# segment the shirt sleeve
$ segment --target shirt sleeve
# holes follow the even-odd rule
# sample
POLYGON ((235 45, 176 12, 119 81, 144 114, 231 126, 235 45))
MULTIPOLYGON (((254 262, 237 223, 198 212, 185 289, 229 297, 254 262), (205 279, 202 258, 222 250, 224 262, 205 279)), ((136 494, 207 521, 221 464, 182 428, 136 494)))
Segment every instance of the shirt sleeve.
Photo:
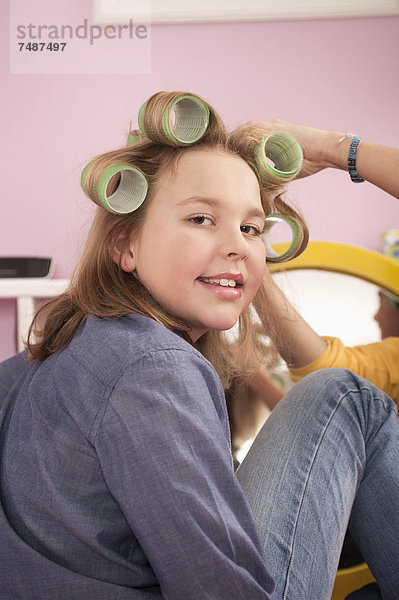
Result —
POLYGON ((25 373, 27 362, 27 352, 24 351, 0 363, 0 402, 8 393, 19 378, 19 377, 25 373))
POLYGON ((333 367, 346 368, 367 379, 392 397, 395 402, 399 405, 399 337, 386 338, 380 342, 352 347, 345 347, 340 338, 324 336, 327 346, 323 354, 311 363, 303 367, 289 370, 293 381, 297 381, 312 372, 320 369, 333 367))
POLYGON ((146 357, 125 371, 111 392, 95 442, 106 481, 147 557, 158 580, 163 598, 171 600, 226 600, 273 600, 274 583, 266 568, 256 527, 242 490, 233 471, 223 391, 215 372, 204 358, 191 352, 179 350, 163 350, 146 357))

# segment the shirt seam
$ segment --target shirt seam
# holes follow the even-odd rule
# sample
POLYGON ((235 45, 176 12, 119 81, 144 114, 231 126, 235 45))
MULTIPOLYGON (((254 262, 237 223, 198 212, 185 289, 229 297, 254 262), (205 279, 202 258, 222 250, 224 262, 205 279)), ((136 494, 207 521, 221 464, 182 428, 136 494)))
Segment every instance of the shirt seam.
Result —
POLYGON ((216 374, 212 365, 201 353, 194 348, 187 349, 172 346, 168 347, 160 347, 147 352, 134 360, 124 364, 123 369, 120 370, 117 376, 109 383, 102 382, 90 368, 90 371, 104 387, 103 397, 95 416, 91 427, 89 431, 89 436, 90 442, 94 445, 99 430, 106 410, 109 398, 118 383, 125 373, 133 366, 137 366, 145 361, 145 360, 152 359, 158 354, 172 351, 178 353, 183 353, 190 356, 194 356, 200 360, 205 365, 209 372, 213 371, 214 374, 216 374))

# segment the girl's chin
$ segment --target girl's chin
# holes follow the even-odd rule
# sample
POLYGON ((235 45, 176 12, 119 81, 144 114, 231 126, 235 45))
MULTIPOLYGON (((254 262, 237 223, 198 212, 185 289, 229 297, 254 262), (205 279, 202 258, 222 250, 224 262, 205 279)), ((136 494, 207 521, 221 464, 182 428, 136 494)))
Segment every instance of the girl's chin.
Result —
POLYGON ((213 324, 207 327, 200 328, 196 327, 192 327, 192 328, 189 334, 192 341, 195 342, 199 340, 203 335, 209 331, 222 331, 226 332, 232 329, 237 323, 238 319, 227 322, 213 324))

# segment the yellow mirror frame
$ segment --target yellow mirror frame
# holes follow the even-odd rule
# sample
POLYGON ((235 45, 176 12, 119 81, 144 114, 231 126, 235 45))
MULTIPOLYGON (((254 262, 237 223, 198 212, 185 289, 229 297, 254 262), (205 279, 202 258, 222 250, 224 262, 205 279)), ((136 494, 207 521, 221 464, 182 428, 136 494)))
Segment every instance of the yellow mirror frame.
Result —
MULTIPOLYGON (((318 269, 348 274, 370 282, 399 297, 399 262, 380 253, 356 246, 342 243, 319 241, 311 241, 304 252, 298 257, 288 262, 278 263, 269 263, 270 272, 286 271, 294 269, 318 269)), ((272 244, 277 253, 282 253, 288 247, 287 243, 272 244)))

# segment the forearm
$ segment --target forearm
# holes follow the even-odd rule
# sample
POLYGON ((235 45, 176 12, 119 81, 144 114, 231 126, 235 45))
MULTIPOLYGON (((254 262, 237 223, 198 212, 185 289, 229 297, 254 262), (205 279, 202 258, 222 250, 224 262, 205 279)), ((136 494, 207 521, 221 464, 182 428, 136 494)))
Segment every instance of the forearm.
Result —
MULTIPOLYGON (((373 184, 395 197, 399 199, 399 149, 387 147, 362 140, 358 148, 356 165, 358 174, 367 181, 373 184)), ((332 132, 325 132, 324 159, 327 165, 333 168, 341 169, 347 171, 348 154, 351 141, 351 138, 344 139, 341 143, 337 143, 343 134, 332 132)))
MULTIPOLYGON (((296 368, 302 367, 316 360, 325 350, 326 346, 325 342, 300 315, 288 301, 269 273, 265 276, 268 278, 267 284, 268 290, 267 294, 268 308, 273 314, 275 320, 278 324, 277 332, 272 340, 276 346, 279 353, 289 366, 296 368)), ((266 336, 271 332, 265 331, 266 336)), ((254 302, 256 309, 256 299, 254 302)), ((263 312, 259 309, 258 313, 263 312)))
POLYGON ((282 390, 273 383, 264 367, 260 367, 259 370, 247 378, 246 382, 250 389, 256 393, 257 395, 269 409, 273 409, 281 399, 283 396, 282 390))

